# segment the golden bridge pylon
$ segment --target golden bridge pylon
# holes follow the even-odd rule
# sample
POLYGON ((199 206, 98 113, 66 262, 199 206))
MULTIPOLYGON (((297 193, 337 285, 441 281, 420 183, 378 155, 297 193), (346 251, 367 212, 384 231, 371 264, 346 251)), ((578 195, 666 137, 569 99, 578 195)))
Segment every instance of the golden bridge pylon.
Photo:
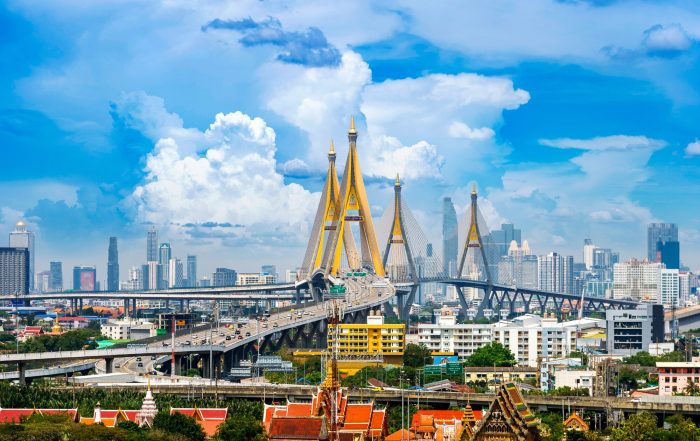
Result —
MULTIPOLYGON (((322 192, 309 241, 307 247, 300 274, 300 279, 308 279, 321 265, 324 249, 331 231, 337 228, 333 225, 336 215, 336 207, 340 186, 335 166, 336 154, 332 140, 331 142, 328 157, 329 164, 324 187, 322 192)), ((350 267, 360 267, 361 264, 351 229, 347 228, 343 233, 343 244, 350 267)))
POLYGON ((352 237, 344 233, 351 229, 351 223, 357 222, 359 227, 360 252, 359 259, 355 259, 356 253, 351 256, 352 248, 346 246, 347 263, 352 270, 363 269, 369 270, 378 276, 383 277, 385 273, 378 247, 371 214, 361 170, 356 145, 357 133, 353 117, 348 131, 349 151, 337 200, 334 205, 333 215, 325 245, 320 264, 310 275, 314 280, 322 274, 326 278, 330 276, 337 276, 341 268, 342 247, 339 241, 352 237))
MULTIPOLYGON (((478 197, 476 185, 473 185, 471 196, 471 205, 468 214, 468 219, 469 225, 467 229, 457 274, 458 278, 481 279, 485 278, 487 286, 484 290, 484 294, 479 305, 476 315, 479 318, 483 317, 485 307, 491 303, 492 285, 491 271, 488 260, 484 237, 489 235, 485 222, 478 209, 477 201, 478 197), (480 256, 482 260, 481 265, 476 262, 480 256), (470 253, 471 249, 471 259, 469 259, 470 253)), ((465 315, 470 306, 465 297, 463 289, 456 285, 457 292, 462 308, 465 315)))

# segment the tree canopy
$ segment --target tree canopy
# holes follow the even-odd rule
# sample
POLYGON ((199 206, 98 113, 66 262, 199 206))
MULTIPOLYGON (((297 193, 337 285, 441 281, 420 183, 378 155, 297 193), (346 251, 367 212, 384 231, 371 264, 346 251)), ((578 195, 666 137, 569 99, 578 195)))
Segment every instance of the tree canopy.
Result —
POLYGON ((161 430, 168 433, 179 434, 191 441, 205 441, 205 434, 201 426, 192 418, 182 414, 178 413, 171 414, 166 412, 160 412, 155 417, 153 421, 153 428, 161 430))
POLYGON ((482 347, 478 349, 470 356, 466 359, 465 364, 467 366, 486 367, 490 366, 505 367, 515 366, 516 362, 515 358, 511 351, 498 342, 493 342, 488 345, 482 347))

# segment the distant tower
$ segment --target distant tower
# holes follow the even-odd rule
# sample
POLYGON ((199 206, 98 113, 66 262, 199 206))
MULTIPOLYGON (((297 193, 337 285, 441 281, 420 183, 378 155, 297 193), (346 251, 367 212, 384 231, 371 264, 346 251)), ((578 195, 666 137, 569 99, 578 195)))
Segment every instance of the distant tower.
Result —
MULTIPOLYGON (((169 243, 161 243, 159 251, 159 257, 158 261, 162 269, 162 273, 161 286, 157 288, 159 288, 168 286, 169 280, 169 263, 172 256, 171 252, 171 248, 169 243)), ((154 287, 150 289, 155 289, 154 287)))
MULTIPOLYGON (((443 260, 445 275, 449 277, 456 275, 456 269, 458 249, 458 225, 456 213, 454 206, 450 197, 445 197, 443 200, 443 260)), ((447 285, 444 285, 445 290, 447 285)))
POLYGON ((197 287, 197 259, 196 255, 187 255, 187 277, 188 287, 197 287))
POLYGON ((119 269, 118 256, 117 237, 110 237, 109 240, 108 256, 107 271, 107 290, 113 292, 119 290, 119 269))
POLYGON ((34 291, 35 255, 35 238, 33 232, 27 230, 27 225, 22 219, 16 223, 14 231, 9 234, 9 246, 13 248, 26 248, 29 252, 29 290, 34 291))
POLYGON ((158 250, 158 235, 157 231, 154 226, 151 226, 147 234, 147 262, 159 261, 158 250))
POLYGON ((62 266, 62 262, 57 261, 50 262, 51 281, 51 285, 50 287, 51 291, 62 291, 63 289, 62 266))
POLYGON ((658 243, 674 242, 678 242, 678 226, 674 223, 651 223, 648 225, 647 238, 647 243, 648 253, 647 257, 650 262, 653 262, 657 260, 657 254, 660 250, 658 248, 658 243))

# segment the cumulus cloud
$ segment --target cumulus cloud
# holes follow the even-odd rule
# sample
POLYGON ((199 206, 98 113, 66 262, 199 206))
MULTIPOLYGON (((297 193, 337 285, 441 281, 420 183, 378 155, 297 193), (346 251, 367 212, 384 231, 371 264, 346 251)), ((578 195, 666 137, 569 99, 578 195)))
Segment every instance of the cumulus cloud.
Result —
POLYGON ((173 234, 226 238, 233 242, 298 245, 306 233, 318 197, 296 184, 285 184, 283 177, 276 170, 275 151, 275 132, 260 118, 253 118, 240 112, 217 114, 214 121, 199 137, 202 141, 198 153, 192 154, 182 148, 177 137, 162 138, 157 141, 154 150, 147 157, 145 182, 135 188, 128 203, 135 209, 137 221, 165 226, 173 234))
POLYGON ((202 27, 203 32, 212 29, 222 29, 240 32, 242 36, 238 42, 247 47, 263 45, 270 45, 278 48, 282 51, 277 55, 277 59, 283 62, 311 66, 337 66, 340 61, 340 52, 334 46, 329 43, 321 30, 315 27, 309 27, 304 32, 285 31, 280 21, 272 16, 262 21, 255 21, 251 17, 238 20, 229 20, 215 19, 202 27))
POLYGON ((641 42, 638 48, 628 48, 612 45, 603 47, 603 53, 614 59, 627 60, 646 56, 650 57, 673 58, 677 57, 691 50, 694 45, 696 40, 688 34, 684 28, 678 23, 674 23, 667 25, 657 24, 645 30, 643 33, 641 42))
POLYGON ((696 140, 693 142, 689 143, 686 147, 684 151, 687 157, 688 156, 700 156, 700 141, 696 140))
POLYGON ((463 138, 473 140, 483 140, 491 138, 496 134, 490 127, 472 128, 462 122, 456 121, 449 126, 448 132, 451 137, 456 138, 463 138))
POLYGON ((638 148, 640 147, 645 148, 656 148, 666 146, 665 142, 661 140, 651 139, 644 136, 613 135, 607 136, 596 137, 589 139, 576 139, 568 138, 546 139, 540 139, 539 143, 546 146, 564 149, 599 150, 638 148))

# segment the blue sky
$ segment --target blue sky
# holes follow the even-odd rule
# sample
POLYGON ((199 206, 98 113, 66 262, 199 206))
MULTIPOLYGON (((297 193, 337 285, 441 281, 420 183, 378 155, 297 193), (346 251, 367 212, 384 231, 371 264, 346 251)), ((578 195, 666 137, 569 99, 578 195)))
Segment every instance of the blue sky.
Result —
POLYGON ((145 260, 145 229, 154 223, 179 258, 193 252, 200 257, 201 274, 220 266, 255 271, 261 263, 276 263, 281 271, 300 263, 324 171, 329 141, 334 138, 341 167, 347 150, 345 134, 350 115, 356 115, 360 131, 360 149, 373 209, 378 217, 391 199, 391 179, 398 171, 404 179, 404 196, 439 250, 440 198, 451 195, 462 210, 472 181, 479 185, 483 212, 492 228, 505 221, 517 223, 536 252, 560 251, 580 258, 583 239, 590 236, 597 245, 619 250, 625 258, 645 256, 647 222, 666 221, 679 223, 682 261, 694 269, 700 268, 700 221, 695 206, 700 194, 700 105, 700 7, 693 1, 553 0, 466 2, 352 2, 341 8, 325 2, 135 2, 32 2, 9 0, 0 9, 0 137, 0 232, 4 237, 19 218, 26 218, 37 235, 37 270, 47 269, 49 260, 98 265, 98 278, 103 280, 109 235, 119 236, 122 271, 145 260))

